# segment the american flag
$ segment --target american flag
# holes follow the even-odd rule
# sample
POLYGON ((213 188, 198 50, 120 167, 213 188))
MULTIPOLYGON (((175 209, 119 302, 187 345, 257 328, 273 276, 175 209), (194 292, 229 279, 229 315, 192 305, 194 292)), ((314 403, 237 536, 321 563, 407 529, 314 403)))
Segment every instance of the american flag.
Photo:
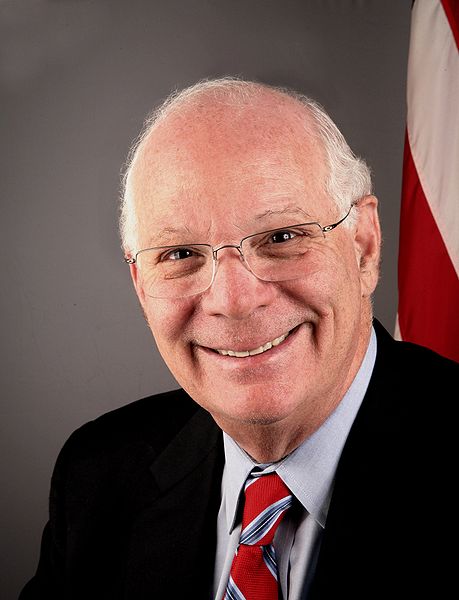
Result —
POLYGON ((404 154, 398 275, 399 297, 396 337, 429 347, 443 355, 459 362, 459 0, 415 0, 412 7, 407 83, 407 122, 404 154))

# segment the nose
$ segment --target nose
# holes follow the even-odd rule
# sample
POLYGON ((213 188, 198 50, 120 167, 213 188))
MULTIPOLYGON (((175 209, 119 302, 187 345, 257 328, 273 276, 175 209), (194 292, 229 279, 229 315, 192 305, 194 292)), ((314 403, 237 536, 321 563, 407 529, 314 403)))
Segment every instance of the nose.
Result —
POLYGON ((269 305, 274 299, 276 295, 276 287, 274 283, 261 281, 250 271, 237 247, 225 247, 224 252, 219 252, 216 267, 216 272, 212 286, 204 294, 202 300, 202 307, 210 315, 222 315, 232 319, 244 319, 248 317, 258 309, 269 305))

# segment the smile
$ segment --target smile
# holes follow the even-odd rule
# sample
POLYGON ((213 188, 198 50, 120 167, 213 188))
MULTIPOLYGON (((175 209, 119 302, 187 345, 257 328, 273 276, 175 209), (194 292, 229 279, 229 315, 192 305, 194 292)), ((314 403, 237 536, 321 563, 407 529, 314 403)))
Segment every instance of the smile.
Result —
POLYGON ((263 353, 280 344, 288 337, 291 332, 290 331, 270 341, 266 342, 266 343, 256 348, 249 350, 242 351, 238 351, 222 349, 216 349, 215 351, 219 354, 225 356, 237 357, 240 358, 257 355, 263 353))

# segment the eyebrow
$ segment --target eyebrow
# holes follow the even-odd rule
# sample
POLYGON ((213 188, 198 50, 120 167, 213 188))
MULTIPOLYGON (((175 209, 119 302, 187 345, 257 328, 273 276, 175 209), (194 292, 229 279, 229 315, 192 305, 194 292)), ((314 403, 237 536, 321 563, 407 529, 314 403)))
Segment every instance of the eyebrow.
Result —
POLYGON ((167 227, 163 228, 155 234, 154 242, 156 246, 167 241, 176 236, 178 237, 189 234, 188 235, 192 236, 192 232, 185 226, 183 227, 167 227))
POLYGON ((255 215, 255 220, 259 220, 263 219, 267 217, 281 215, 297 215, 308 219, 312 219, 313 217, 303 209, 298 206, 288 206, 281 209, 268 209, 262 212, 255 215))

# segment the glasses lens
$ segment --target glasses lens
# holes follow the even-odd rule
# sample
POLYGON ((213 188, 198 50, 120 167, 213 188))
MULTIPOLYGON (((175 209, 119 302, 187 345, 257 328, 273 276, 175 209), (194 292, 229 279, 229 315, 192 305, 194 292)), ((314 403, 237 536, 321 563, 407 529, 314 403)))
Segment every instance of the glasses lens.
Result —
POLYGON ((319 223, 308 224, 278 229, 250 236, 243 241, 242 248, 245 259, 252 272, 259 278, 266 281, 280 281, 300 278, 304 276, 313 262, 310 251, 317 242, 325 237, 319 223))
POLYGON ((201 292, 208 288, 212 282, 213 268, 212 250, 210 246, 197 244, 190 246, 173 246, 154 248, 140 251, 137 256, 137 262, 141 285, 148 295, 155 298, 177 298, 190 296, 201 292))

